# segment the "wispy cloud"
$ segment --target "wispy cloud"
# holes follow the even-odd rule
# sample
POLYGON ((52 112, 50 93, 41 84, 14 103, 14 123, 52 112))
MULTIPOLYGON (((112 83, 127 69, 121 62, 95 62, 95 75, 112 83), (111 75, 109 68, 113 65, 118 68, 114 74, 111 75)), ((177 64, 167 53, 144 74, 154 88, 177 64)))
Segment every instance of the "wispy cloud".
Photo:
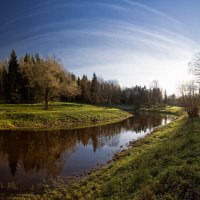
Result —
MULTIPOLYGON (((16 39, 11 43, 6 44, 6 39, 1 49, 7 53, 14 47, 21 54, 28 52, 39 52, 43 54, 54 54, 63 60, 64 65, 69 70, 81 76, 85 73, 90 74, 94 72, 105 78, 118 79, 122 85, 149 84, 152 79, 158 79, 163 87, 167 88, 171 92, 175 89, 174 85, 186 76, 187 70, 187 64, 193 54, 199 49, 199 45, 185 34, 185 25, 167 14, 156 9, 141 3, 129 0, 120 0, 107 2, 105 1, 91 1, 89 0, 84 3, 81 1, 68 1, 59 1, 59 4, 52 0, 49 4, 44 3, 38 6, 38 11, 36 8, 33 13, 30 12, 27 16, 39 19, 44 15, 45 23, 35 23, 34 28, 24 29, 16 33, 16 39), (53 18, 52 13, 58 13, 53 18), (50 16, 51 20, 46 20, 50 16), (40 8, 44 9, 41 12, 40 8)), ((26 15, 22 16, 17 19, 22 22, 26 15)), ((0 41, 7 38, 0 35, 0 41)))
POLYGON ((174 23, 178 23, 180 24, 181 22, 172 17, 171 17, 168 15, 160 11, 148 6, 138 2, 131 0, 121 0, 127 3, 141 8, 158 16, 165 18, 170 21, 174 23))

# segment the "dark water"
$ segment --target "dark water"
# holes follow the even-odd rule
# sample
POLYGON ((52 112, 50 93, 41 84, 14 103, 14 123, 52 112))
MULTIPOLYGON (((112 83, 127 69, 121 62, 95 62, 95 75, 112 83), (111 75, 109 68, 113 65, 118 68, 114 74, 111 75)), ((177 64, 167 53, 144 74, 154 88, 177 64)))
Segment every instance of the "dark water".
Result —
POLYGON ((15 182, 20 183, 21 187, 27 189, 34 185, 41 183, 44 178, 61 176, 62 177, 90 170, 92 168, 105 163, 112 158, 115 153, 121 149, 129 142, 145 136, 148 133, 153 130, 153 128, 170 122, 171 120, 170 116, 155 113, 153 114, 146 114, 136 114, 132 117, 124 121, 114 124, 90 128, 70 130, 37 131, 0 131, 0 183, 15 182))

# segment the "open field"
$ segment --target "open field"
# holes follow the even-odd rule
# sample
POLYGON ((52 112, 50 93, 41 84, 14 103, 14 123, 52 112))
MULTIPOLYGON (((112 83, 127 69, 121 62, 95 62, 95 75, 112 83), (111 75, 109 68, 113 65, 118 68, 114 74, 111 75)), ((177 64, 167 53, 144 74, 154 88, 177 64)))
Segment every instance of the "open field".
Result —
POLYGON ((0 104, 0 129, 11 129, 24 128, 28 129, 35 128, 74 128, 90 126, 101 125, 105 124, 119 121, 131 116, 129 113, 113 108, 100 107, 89 105, 84 104, 68 103, 59 103, 49 103, 49 110, 45 111, 44 109, 44 105, 40 104, 0 104))

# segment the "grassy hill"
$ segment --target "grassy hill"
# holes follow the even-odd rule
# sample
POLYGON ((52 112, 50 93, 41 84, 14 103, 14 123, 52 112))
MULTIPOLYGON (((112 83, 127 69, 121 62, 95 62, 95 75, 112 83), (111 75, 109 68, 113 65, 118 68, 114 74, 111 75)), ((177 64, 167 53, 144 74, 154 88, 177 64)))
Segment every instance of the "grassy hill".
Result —
POLYGON ((29 128, 27 129, 36 128, 75 128, 79 127, 92 126, 115 122, 126 118, 132 115, 128 113, 114 108, 100 107, 89 105, 84 104, 68 103, 60 103, 50 103, 49 110, 45 111, 44 109, 44 105, 40 104, 0 104, 0 129, 6 129, 29 128))

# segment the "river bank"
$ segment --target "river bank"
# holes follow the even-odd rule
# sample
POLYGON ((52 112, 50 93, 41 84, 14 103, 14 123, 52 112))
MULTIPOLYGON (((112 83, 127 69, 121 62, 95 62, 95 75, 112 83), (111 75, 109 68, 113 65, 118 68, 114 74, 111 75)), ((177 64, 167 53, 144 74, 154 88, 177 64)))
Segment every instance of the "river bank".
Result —
POLYGON ((85 104, 67 103, 61 103, 55 102, 57 103, 50 103, 48 111, 44 110, 44 105, 40 104, 0 104, 0 130, 9 129, 13 130, 18 129, 24 129, 28 130, 37 129, 58 129, 78 128, 96 126, 103 125, 120 121, 125 119, 131 116, 128 112, 113 108, 105 107, 99 107, 85 104))
MULTIPOLYGON (((199 199, 200 170, 199 166, 200 158, 200 118, 188 119, 185 113, 182 113, 171 123, 157 129, 151 134, 144 138, 132 143, 129 148, 117 154, 109 164, 102 167, 101 169, 91 173, 85 178, 74 183, 69 186, 63 184, 59 184, 54 188, 48 189, 42 194, 38 195, 30 194, 26 194, 18 196, 12 199, 97 199, 190 199, 199 199)), ((170 112, 178 113, 181 109, 173 107, 170 112)))

